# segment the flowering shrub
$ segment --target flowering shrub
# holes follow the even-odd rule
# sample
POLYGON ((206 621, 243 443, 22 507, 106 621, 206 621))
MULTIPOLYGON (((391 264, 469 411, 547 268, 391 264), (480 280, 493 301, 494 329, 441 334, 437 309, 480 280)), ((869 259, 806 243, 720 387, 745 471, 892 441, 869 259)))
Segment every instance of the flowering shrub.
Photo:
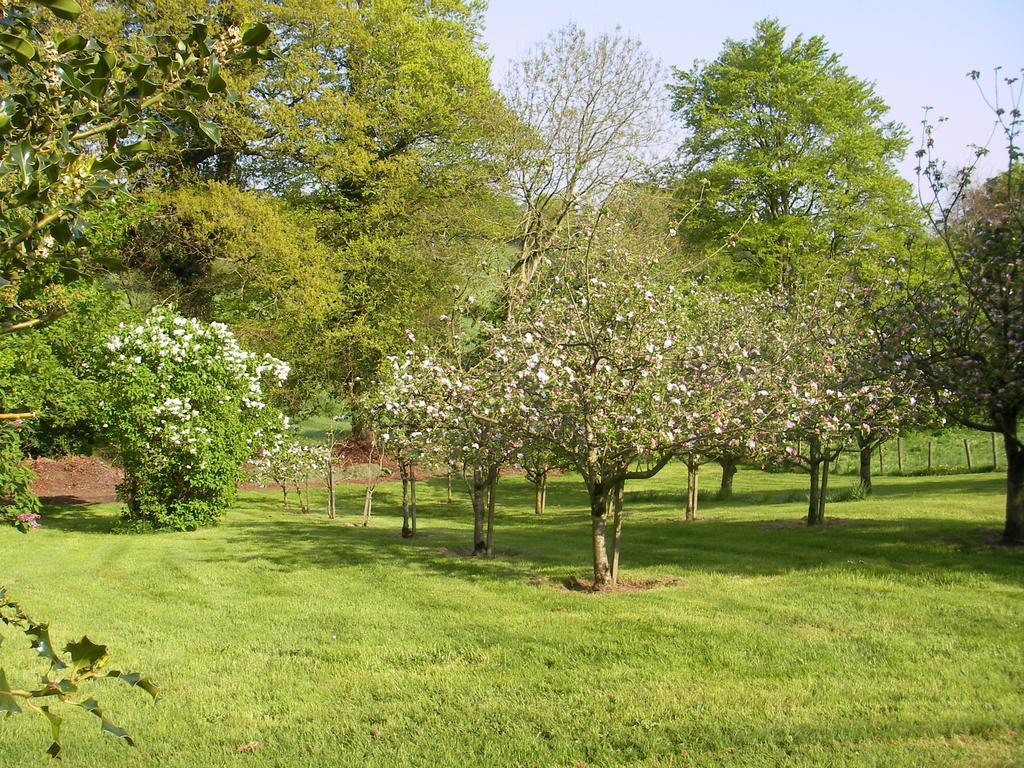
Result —
POLYGON ((176 315, 165 309, 157 309, 140 325, 122 329, 108 340, 100 373, 102 429, 124 464, 125 478, 118 488, 129 521, 154 527, 190 530, 215 523, 234 496, 244 460, 262 450, 276 445, 287 418, 266 402, 267 385, 281 385, 288 375, 288 365, 274 358, 243 351, 227 327, 219 323, 208 324, 176 315))

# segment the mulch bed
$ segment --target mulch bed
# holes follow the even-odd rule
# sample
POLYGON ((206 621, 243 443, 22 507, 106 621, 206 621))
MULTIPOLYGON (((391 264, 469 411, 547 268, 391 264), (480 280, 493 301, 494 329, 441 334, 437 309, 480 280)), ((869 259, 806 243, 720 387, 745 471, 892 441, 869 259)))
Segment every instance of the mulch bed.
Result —
POLYGON ((33 491, 44 504, 80 504, 110 502, 116 501, 115 485, 122 480, 122 471, 95 457, 75 456, 58 459, 42 458, 25 460, 25 464, 37 474, 32 486, 33 491))
MULTIPOLYGON (((124 477, 120 469, 95 456, 69 456, 57 459, 45 458, 26 459, 24 463, 37 475, 31 487, 44 505, 61 505, 117 502, 115 487, 124 477)), ((340 471, 335 482, 350 483, 365 483, 364 472, 346 473, 344 469, 370 463, 370 446, 367 440, 352 438, 336 444, 335 451, 340 471)), ((385 473, 380 482, 398 481, 397 463, 386 455, 383 465, 385 473)), ((244 490, 258 490, 264 487, 255 484, 245 483, 240 487, 244 490)), ((418 468, 417 478, 426 479, 432 475, 418 468)), ((310 487, 323 487, 324 483, 318 479, 315 483, 311 480, 310 487)), ((374 464, 379 463, 379 456, 374 452, 374 464)))

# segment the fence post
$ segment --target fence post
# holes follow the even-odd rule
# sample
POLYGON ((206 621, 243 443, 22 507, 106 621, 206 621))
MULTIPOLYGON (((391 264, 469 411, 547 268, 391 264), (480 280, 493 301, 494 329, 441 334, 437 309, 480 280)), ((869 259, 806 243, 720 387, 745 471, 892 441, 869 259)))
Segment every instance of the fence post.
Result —
POLYGON ((963 444, 965 452, 967 467, 969 471, 973 468, 971 451, 970 444, 968 438, 963 438, 963 444))

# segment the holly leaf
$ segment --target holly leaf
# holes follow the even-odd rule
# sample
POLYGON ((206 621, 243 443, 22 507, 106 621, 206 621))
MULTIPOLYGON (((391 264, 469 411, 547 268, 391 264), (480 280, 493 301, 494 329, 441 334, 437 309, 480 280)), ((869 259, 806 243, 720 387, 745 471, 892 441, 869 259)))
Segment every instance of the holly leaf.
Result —
POLYGON ((5 712, 13 714, 17 714, 23 712, 16 699, 10 693, 10 687, 5 674, 4 670, 0 667, 0 712, 5 712))
POLYGON ((52 742, 46 752, 54 759, 60 759, 62 750, 60 742, 60 731, 62 722, 62 718, 58 715, 50 710, 49 706, 45 705, 39 708, 49 722, 51 730, 52 742))
POLYGON ((65 650, 71 657, 71 668, 75 671, 100 668, 110 658, 110 652, 108 646, 97 644, 84 635, 78 643, 67 643, 65 650))
POLYGON ((66 20, 72 20, 81 14, 81 6, 74 0, 35 0, 36 3, 48 9, 57 17, 66 20))
POLYGON ((123 673, 117 670, 111 670, 106 676, 119 679, 131 686, 139 687, 151 695, 155 701, 159 695, 159 688, 148 678, 144 677, 139 673, 123 673))
POLYGON ((62 54, 68 52, 81 50, 85 48, 87 41, 84 36, 77 34, 72 34, 63 38, 58 45, 58 52, 62 54))
POLYGON ((29 41, 22 37, 8 33, 0 33, 0 46, 8 50, 20 64, 25 65, 29 63, 36 55, 36 49, 29 41))
POLYGON ((44 624, 35 624, 33 623, 25 633, 29 637, 31 647, 40 655, 50 660, 54 668, 58 670, 66 668, 66 665, 54 648, 48 633, 48 625, 44 624))
POLYGON ((242 31, 241 40, 244 46, 255 47, 261 45, 270 37, 271 31, 269 27, 263 23, 257 23, 245 26, 242 31))
POLYGON ((121 152, 128 156, 132 156, 152 151, 153 149, 153 144, 148 140, 144 139, 121 147, 121 152))
POLYGON ((95 699, 89 699, 78 704, 78 706, 96 716, 101 720, 101 730, 111 734, 117 738, 121 739, 131 746, 135 747, 135 742, 127 732, 114 724, 106 718, 98 703, 95 699))
POLYGON ((200 129, 210 140, 215 145, 219 145, 221 142, 221 135, 219 126, 216 123, 201 119, 197 121, 200 129))
POLYGON ((227 87, 226 81, 220 73, 220 66, 216 58, 211 58, 209 65, 209 75, 206 87, 209 94, 223 93, 227 87))

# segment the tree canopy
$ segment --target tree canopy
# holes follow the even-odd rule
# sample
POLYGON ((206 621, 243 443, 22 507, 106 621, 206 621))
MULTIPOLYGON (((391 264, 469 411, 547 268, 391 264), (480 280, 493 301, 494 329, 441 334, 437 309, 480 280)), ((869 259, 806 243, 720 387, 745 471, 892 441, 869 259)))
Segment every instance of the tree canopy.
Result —
POLYGON ((681 149, 684 173, 679 188, 683 208, 699 198, 700 206, 679 225, 681 237, 707 260, 705 270, 733 283, 771 288, 837 270, 841 273, 868 263, 869 257, 901 243, 906 234, 901 228, 913 223, 908 186, 894 167, 909 143, 904 127, 888 119, 888 108, 871 83, 852 76, 821 36, 787 38, 787 29, 774 19, 758 21, 751 40, 727 40, 715 61, 698 61, 689 71, 675 70, 671 91, 673 111, 689 133, 681 149))

